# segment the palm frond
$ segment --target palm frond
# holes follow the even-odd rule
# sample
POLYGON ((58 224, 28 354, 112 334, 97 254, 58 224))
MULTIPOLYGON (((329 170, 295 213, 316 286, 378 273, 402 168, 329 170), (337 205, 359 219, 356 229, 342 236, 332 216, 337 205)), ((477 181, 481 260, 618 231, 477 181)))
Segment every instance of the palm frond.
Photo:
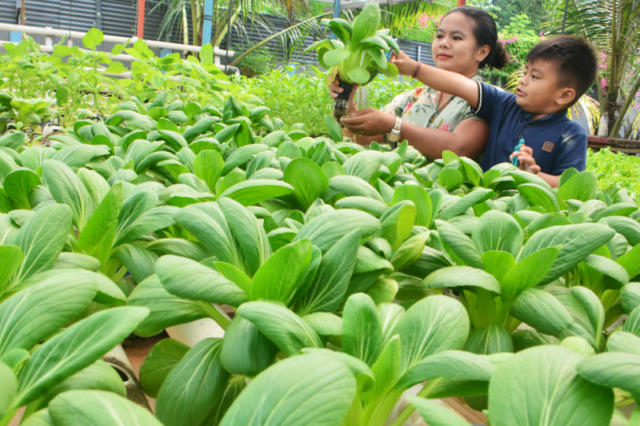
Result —
POLYGON ((421 15, 425 14, 430 17, 438 19, 456 5, 456 0, 433 0, 431 1, 418 0, 394 5, 380 7, 382 12, 382 25, 391 30, 392 34, 396 34, 402 29, 409 27, 415 26, 418 19, 421 15))

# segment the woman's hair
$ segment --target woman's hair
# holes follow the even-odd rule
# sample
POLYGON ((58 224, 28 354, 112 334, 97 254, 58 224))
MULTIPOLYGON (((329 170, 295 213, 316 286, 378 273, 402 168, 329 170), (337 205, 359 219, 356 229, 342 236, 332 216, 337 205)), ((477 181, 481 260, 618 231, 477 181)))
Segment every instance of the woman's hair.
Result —
POLYGON ((494 68, 501 68, 505 66, 507 62, 506 54, 502 45, 498 40, 497 28, 494 19, 485 11, 478 8, 466 6, 460 6, 446 13, 445 17, 451 13, 458 12, 463 14, 474 21, 473 33, 478 47, 488 45, 490 48, 490 52, 484 60, 479 65, 480 70, 486 66, 494 68))

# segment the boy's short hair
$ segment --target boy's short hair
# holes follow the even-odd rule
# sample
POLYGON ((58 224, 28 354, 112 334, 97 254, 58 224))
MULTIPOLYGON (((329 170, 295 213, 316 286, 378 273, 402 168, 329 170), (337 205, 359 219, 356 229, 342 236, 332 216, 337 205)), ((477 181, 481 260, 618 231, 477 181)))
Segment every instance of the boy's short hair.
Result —
POLYGON ((558 64, 558 74, 560 85, 571 87, 576 90, 576 97, 569 106, 575 104, 578 100, 589 88, 592 84, 595 78, 598 64, 595 52, 588 42, 578 37, 567 35, 558 35, 542 41, 532 48, 527 57, 527 62, 531 63, 539 59, 553 61, 558 64))

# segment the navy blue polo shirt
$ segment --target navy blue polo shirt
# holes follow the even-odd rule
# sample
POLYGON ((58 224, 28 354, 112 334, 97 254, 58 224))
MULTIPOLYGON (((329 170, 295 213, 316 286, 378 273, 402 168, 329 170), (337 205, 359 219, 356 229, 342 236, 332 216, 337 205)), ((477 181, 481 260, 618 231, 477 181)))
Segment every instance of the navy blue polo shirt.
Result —
POLYGON ((560 112, 532 120, 533 114, 527 112, 517 105, 515 95, 497 88, 485 83, 479 83, 479 98, 478 107, 475 113, 490 124, 489 139, 480 165, 485 171, 497 164, 503 162, 509 162, 509 156, 514 150, 520 138, 524 138, 525 144, 533 149, 533 155, 542 172, 554 175, 559 175, 568 168, 573 167, 579 170, 584 170, 586 165, 587 139, 587 133, 581 125, 568 119, 564 110, 560 112))

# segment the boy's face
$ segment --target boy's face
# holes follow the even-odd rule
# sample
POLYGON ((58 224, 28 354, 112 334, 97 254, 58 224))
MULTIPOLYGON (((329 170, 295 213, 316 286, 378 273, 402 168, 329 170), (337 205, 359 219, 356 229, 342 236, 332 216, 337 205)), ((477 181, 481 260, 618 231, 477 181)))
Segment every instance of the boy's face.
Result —
POLYGON ((575 94, 575 89, 564 87, 560 84, 558 72, 558 65, 553 61, 538 59, 527 64, 524 75, 519 81, 516 93, 516 103, 524 110, 539 116, 550 114, 563 110, 572 101, 575 94))

